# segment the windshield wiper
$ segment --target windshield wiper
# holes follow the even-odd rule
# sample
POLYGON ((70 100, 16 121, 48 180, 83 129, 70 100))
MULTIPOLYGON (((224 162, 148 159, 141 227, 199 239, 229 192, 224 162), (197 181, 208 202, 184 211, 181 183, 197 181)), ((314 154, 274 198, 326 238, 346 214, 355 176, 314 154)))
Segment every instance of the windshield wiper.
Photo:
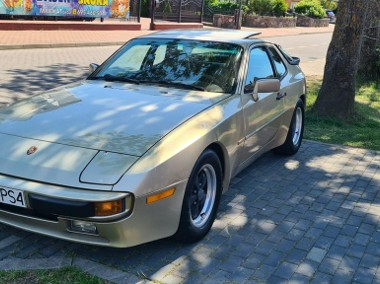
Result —
POLYGON ((104 76, 99 78, 99 79, 103 79, 110 82, 126 82, 130 83, 139 84, 140 82, 139 80, 133 79, 126 77, 115 76, 110 74, 105 74, 104 76))
POLYGON ((203 87, 194 85, 187 84, 180 82, 168 81, 164 80, 152 81, 145 80, 147 81, 141 81, 145 83, 159 84, 176 87, 192 90, 194 90, 205 91, 205 89, 203 87))

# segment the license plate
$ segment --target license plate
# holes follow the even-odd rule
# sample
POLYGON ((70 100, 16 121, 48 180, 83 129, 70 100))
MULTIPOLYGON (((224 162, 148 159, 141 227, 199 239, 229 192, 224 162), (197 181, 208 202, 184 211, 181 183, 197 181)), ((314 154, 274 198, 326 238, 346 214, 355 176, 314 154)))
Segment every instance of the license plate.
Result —
POLYGON ((21 207, 26 207, 25 199, 23 191, 15 189, 5 188, 1 188, 0 186, 0 203, 2 203, 16 206, 21 207))

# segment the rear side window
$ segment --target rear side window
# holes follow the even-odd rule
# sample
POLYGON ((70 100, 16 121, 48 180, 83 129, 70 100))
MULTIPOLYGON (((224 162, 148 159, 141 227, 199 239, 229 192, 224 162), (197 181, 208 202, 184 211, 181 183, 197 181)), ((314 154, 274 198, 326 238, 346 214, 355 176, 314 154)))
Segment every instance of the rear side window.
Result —
POLYGON ((285 52, 280 45, 276 45, 276 46, 280 52, 284 57, 289 64, 294 65, 298 65, 300 61, 299 58, 290 56, 290 55, 285 52))
POLYGON ((286 67, 277 51, 272 47, 269 47, 269 52, 273 60, 273 62, 275 66, 277 72, 277 76, 280 77, 282 77, 286 72, 286 67))

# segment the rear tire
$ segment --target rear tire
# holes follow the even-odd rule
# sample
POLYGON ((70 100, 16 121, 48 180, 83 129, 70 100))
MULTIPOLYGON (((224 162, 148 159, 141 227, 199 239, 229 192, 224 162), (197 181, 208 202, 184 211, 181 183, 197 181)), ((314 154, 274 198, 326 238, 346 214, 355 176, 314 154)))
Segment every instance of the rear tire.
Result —
POLYGON ((298 152, 302 142, 304 129, 304 105, 303 100, 299 99, 294 110, 291 122, 286 139, 284 144, 274 149, 275 152, 282 155, 292 155, 298 152))
POLYGON ((208 233, 215 219, 219 203, 222 190, 222 169, 220 161, 216 153, 211 150, 205 150, 198 159, 192 171, 187 185, 182 207, 179 227, 174 237, 178 242, 185 243, 192 243, 200 240, 208 233))

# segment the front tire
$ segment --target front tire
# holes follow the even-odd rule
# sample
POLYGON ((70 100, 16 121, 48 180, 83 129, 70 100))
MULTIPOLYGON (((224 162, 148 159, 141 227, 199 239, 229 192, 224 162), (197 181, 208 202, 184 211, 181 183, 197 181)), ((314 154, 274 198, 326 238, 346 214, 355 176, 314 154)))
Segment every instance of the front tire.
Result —
POLYGON ((219 203, 222 190, 222 169, 220 161, 216 153, 211 150, 207 149, 201 155, 198 159, 192 171, 187 185, 182 207, 180 222, 179 227, 174 237, 178 241, 182 243, 192 243, 200 240, 208 233, 215 219, 219 203))
POLYGON ((274 149, 276 153, 284 155, 292 155, 298 152, 302 142, 304 129, 304 105, 303 100, 299 99, 294 110, 291 122, 286 139, 284 144, 274 149))

